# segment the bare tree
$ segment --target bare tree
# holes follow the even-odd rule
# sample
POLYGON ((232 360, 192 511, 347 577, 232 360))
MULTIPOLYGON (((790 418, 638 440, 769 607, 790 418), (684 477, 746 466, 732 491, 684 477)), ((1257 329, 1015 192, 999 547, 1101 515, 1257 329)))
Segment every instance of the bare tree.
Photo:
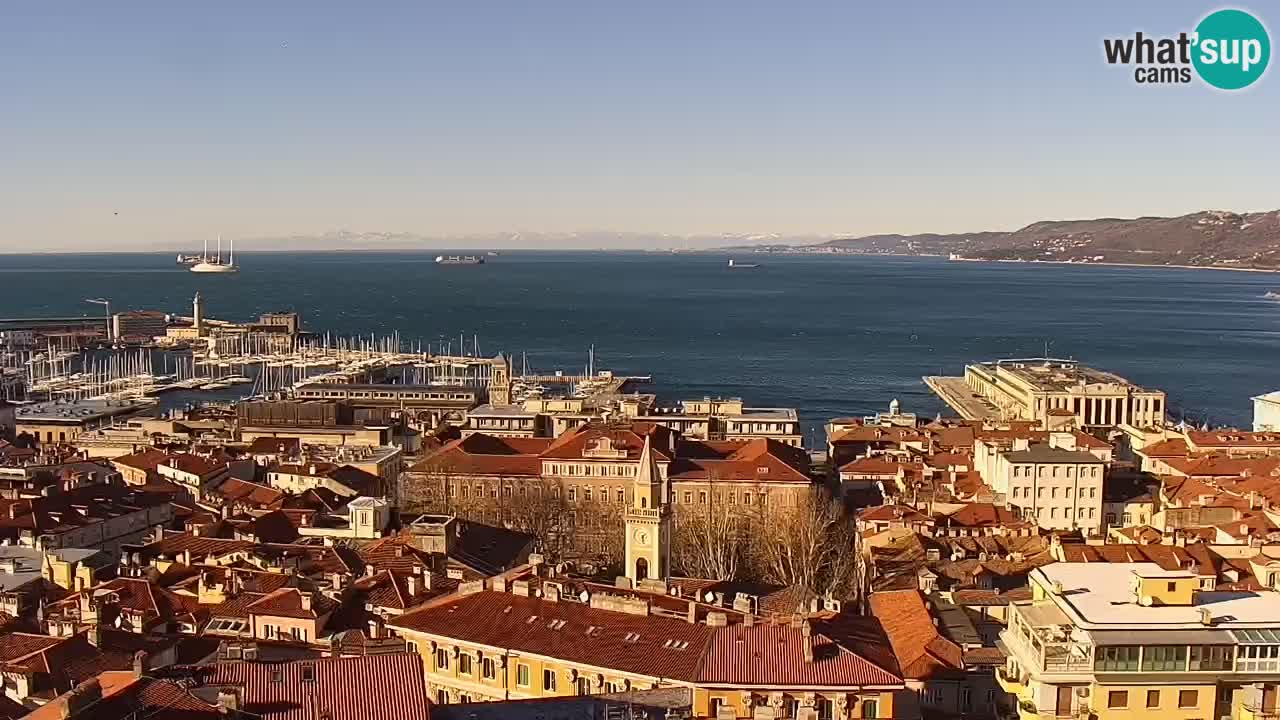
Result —
POLYGON ((816 594, 830 593, 846 598, 857 589, 856 529, 850 516, 821 488, 815 487, 799 497, 794 507, 778 509, 762 509, 755 524, 757 540, 753 557, 756 565, 755 572, 761 580, 785 586, 801 586, 816 594))
POLYGON ((676 515, 671 541, 671 562, 680 574, 690 577, 724 580, 742 579, 743 573, 747 571, 752 535, 751 518, 749 513, 745 516, 735 512, 738 506, 725 503, 725 487, 717 482, 718 476, 713 472, 709 478, 706 503, 690 508, 682 508, 676 515))

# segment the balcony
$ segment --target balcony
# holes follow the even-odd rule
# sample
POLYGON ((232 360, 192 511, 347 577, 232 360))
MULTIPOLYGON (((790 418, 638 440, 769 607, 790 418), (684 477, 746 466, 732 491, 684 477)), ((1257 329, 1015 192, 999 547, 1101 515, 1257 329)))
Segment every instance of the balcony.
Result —
POLYGON ((1001 640, 1015 657, 1020 666, 1045 673, 1089 673, 1093 672, 1092 647, 1078 642, 1045 640, 1039 633, 1024 635, 1014 629, 1010 628, 1001 633, 1001 640))
POLYGON ((1006 692, 1016 697, 1020 697, 1027 691, 1026 680, 1027 679, 1010 674, 1007 668, 997 668, 995 675, 998 685, 1006 692))
POLYGON ((1273 708, 1269 709, 1264 709, 1259 703, 1247 701, 1241 705, 1238 716, 1239 720, 1280 720, 1280 709, 1273 708))

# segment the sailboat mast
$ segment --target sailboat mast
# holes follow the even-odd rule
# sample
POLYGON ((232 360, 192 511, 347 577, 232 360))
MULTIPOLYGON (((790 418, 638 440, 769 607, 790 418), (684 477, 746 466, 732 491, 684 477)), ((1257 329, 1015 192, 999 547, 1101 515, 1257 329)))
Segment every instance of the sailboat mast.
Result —
POLYGON ((221 264, 221 237, 220 232, 217 237, 217 260, 218 264, 221 264))

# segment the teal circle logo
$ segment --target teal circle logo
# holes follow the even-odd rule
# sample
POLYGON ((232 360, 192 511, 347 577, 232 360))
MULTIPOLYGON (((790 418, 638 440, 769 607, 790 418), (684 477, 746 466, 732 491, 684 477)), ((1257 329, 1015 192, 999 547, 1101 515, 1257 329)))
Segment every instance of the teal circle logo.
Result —
POLYGON ((1211 86, 1225 90, 1237 90, 1247 87, 1259 79, 1265 71, 1270 58, 1270 41, 1266 29, 1260 21, 1249 13, 1235 9, 1222 9, 1209 14, 1197 25, 1193 41, 1192 62, 1199 76, 1211 86))

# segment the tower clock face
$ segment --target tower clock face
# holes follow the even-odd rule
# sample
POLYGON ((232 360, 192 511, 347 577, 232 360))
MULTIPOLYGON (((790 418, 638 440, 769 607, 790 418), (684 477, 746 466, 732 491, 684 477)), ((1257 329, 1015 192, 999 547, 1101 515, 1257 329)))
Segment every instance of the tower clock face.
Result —
POLYGON ((637 530, 634 534, 634 538, 638 544, 644 545, 648 543, 648 533, 644 530, 637 530))

